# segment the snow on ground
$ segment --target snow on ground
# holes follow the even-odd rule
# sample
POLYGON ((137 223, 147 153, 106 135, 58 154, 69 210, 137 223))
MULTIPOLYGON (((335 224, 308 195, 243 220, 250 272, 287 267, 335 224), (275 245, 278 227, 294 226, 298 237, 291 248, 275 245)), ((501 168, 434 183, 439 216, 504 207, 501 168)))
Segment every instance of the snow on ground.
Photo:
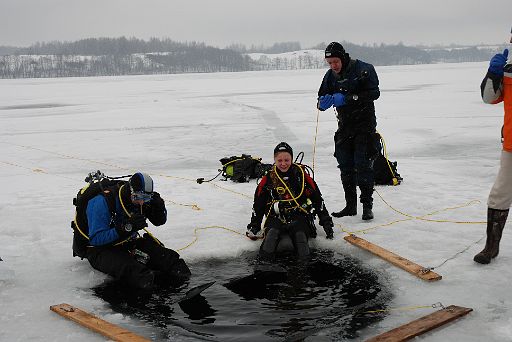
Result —
MULTIPOLYGON (((151 229, 166 245, 179 251, 188 262, 217 257, 235 257, 246 251, 256 251, 260 245, 241 236, 249 220, 255 183, 241 184, 220 181, 199 185, 195 178, 215 176, 222 157, 245 153, 262 157, 264 162, 271 162, 273 148, 279 141, 288 141, 296 151, 305 151, 305 162, 312 164, 317 116, 315 95, 325 70, 82 78, 0 80, 0 257, 5 260, 0 279, 0 341, 82 340, 101 341, 101 337, 61 318, 49 310, 49 305, 67 302, 121 325, 131 319, 111 311, 106 303, 91 295, 88 289, 104 281, 106 276, 93 270, 87 262, 72 257, 70 221, 74 211, 72 200, 87 173, 99 169, 111 176, 123 175, 139 169, 153 175, 157 189, 167 201, 170 219, 165 226, 151 229), (8 275, 6 265, 16 273, 8 275)), ((425 341, 512 341, 512 297, 508 281, 511 277, 512 239, 509 227, 505 228, 500 256, 489 266, 476 265, 471 258, 483 247, 484 225, 479 223, 436 222, 407 218, 390 207, 408 215, 419 216, 442 210, 426 218, 434 220, 480 222, 485 220, 487 194, 497 174, 503 107, 482 104, 478 87, 486 69, 486 63, 408 66, 377 67, 382 93, 376 104, 379 130, 385 138, 391 160, 398 160, 398 172, 406 179, 399 187, 378 187, 374 205, 375 220, 363 223, 359 216, 336 220, 335 240, 326 241, 322 231, 312 245, 352 255, 386 275, 395 294, 391 307, 400 309, 389 313, 385 319, 362 333, 362 337, 370 337, 427 314, 436 309, 411 309, 439 302, 474 308, 474 312, 457 322, 419 338, 425 341), (358 235, 424 266, 439 267, 434 270, 444 277, 440 282, 427 283, 345 242, 342 231, 367 231, 358 235)), ((333 134, 336 128, 334 112, 320 112, 316 142, 315 175, 330 211, 339 210, 343 204, 343 194, 333 153, 333 134)))

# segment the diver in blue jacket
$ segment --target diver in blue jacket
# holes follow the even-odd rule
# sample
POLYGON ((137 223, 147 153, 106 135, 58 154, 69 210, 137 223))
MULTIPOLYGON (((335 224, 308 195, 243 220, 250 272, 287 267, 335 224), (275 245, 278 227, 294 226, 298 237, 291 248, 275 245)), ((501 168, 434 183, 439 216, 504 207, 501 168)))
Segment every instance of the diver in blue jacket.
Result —
POLYGON ((180 284, 190 276, 190 270, 178 253, 166 247, 148 232, 141 237, 138 232, 147 227, 146 219, 156 226, 164 225, 168 217, 164 202, 159 193, 154 191, 152 178, 146 173, 138 172, 131 176, 128 182, 122 182, 110 188, 105 189, 98 195, 89 200, 85 211, 88 229, 89 245, 87 249, 86 257, 95 269, 108 274, 134 288, 148 290, 152 289, 154 285, 169 286, 175 286, 180 284))

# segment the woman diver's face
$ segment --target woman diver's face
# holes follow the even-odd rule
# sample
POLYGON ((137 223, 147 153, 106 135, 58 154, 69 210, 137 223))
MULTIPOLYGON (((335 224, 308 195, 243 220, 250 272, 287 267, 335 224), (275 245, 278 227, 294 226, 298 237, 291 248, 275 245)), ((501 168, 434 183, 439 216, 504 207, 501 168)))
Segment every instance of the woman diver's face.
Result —
POLYGON ((287 152, 278 152, 274 157, 274 161, 276 166, 279 171, 283 172, 287 172, 290 167, 292 163, 292 156, 287 152))

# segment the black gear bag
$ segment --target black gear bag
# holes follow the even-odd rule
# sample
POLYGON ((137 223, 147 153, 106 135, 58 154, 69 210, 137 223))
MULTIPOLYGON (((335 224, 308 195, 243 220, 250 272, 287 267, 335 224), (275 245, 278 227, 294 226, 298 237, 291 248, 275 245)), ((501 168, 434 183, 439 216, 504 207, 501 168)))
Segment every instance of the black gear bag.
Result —
POLYGON ((247 182, 252 179, 262 178, 266 173, 272 169, 273 164, 265 164, 261 162, 261 158, 255 158, 245 154, 240 155, 242 156, 237 156, 227 157, 220 159, 222 166, 222 168, 218 170, 219 172, 216 176, 208 180, 203 178, 199 178, 196 180, 198 184, 202 184, 204 182, 210 182, 217 178, 221 174, 224 178, 224 180, 231 179, 232 181, 240 183, 247 182))
POLYGON ((385 144, 381 136, 377 133, 375 133, 375 139, 382 140, 382 146, 379 142, 379 148, 373 164, 374 178, 376 185, 399 185, 403 179, 400 175, 397 170, 397 161, 392 162, 386 158, 387 154, 385 144), (383 146, 383 148, 380 147, 383 146))
POLYGON ((222 166, 222 176, 227 180, 228 178, 235 182, 247 182, 251 179, 261 178, 266 172, 272 168, 272 164, 264 164, 261 162, 261 158, 254 158, 249 155, 243 154, 240 156, 233 156, 220 159, 222 166))

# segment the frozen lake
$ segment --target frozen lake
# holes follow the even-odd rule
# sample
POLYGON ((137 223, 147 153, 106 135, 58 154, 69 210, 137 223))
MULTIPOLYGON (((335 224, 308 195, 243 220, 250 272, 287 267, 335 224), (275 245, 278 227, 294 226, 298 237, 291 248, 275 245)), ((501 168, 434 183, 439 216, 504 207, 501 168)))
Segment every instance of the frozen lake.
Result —
MULTIPOLYGON (((250 217, 255 181, 243 184, 218 181, 200 185, 194 181, 199 177, 209 178, 217 174, 220 158, 247 153, 271 163, 274 145, 286 140, 296 152, 305 151, 305 163, 312 165, 317 118, 316 93, 325 70, 82 78, 0 80, 0 256, 15 275, 0 268, 0 341, 27 341, 72 340, 103 341, 102 337, 65 320, 49 311, 49 305, 67 302, 118 324, 135 324, 130 316, 114 312, 89 289, 103 283, 106 277, 72 255, 70 222, 74 212, 72 200, 87 174, 98 169, 113 177, 141 170, 150 174, 167 205, 170 218, 165 226, 150 229, 165 245, 178 251, 187 262, 200 262, 213 258, 233 258, 258 249, 259 245, 243 236, 250 217)), ((488 63, 377 67, 382 94, 376 102, 378 127, 386 142, 391 161, 398 161, 398 171, 405 180, 399 187, 378 187, 374 199, 375 220, 364 223, 359 216, 335 220, 335 240, 327 241, 321 231, 312 246, 354 257, 386 278, 394 297, 388 317, 360 332, 363 340, 437 310, 432 308, 410 309, 439 302, 474 308, 474 312, 453 324, 421 337, 426 341, 512 341, 512 297, 508 280, 512 278, 512 237, 508 226, 504 231, 500 256, 487 267, 475 264, 471 258, 483 247, 484 225, 487 196, 498 169, 503 106, 482 104, 479 87, 488 63), (444 279, 428 284, 342 240, 347 230, 426 267, 433 267, 444 279), (402 215, 418 217, 431 213, 427 221, 402 215)), ((333 135, 337 125, 333 110, 320 113, 316 139, 315 176, 330 212, 340 210, 345 202, 333 152, 333 135)), ((139 333, 154 338, 150 327, 140 326, 139 333)))

